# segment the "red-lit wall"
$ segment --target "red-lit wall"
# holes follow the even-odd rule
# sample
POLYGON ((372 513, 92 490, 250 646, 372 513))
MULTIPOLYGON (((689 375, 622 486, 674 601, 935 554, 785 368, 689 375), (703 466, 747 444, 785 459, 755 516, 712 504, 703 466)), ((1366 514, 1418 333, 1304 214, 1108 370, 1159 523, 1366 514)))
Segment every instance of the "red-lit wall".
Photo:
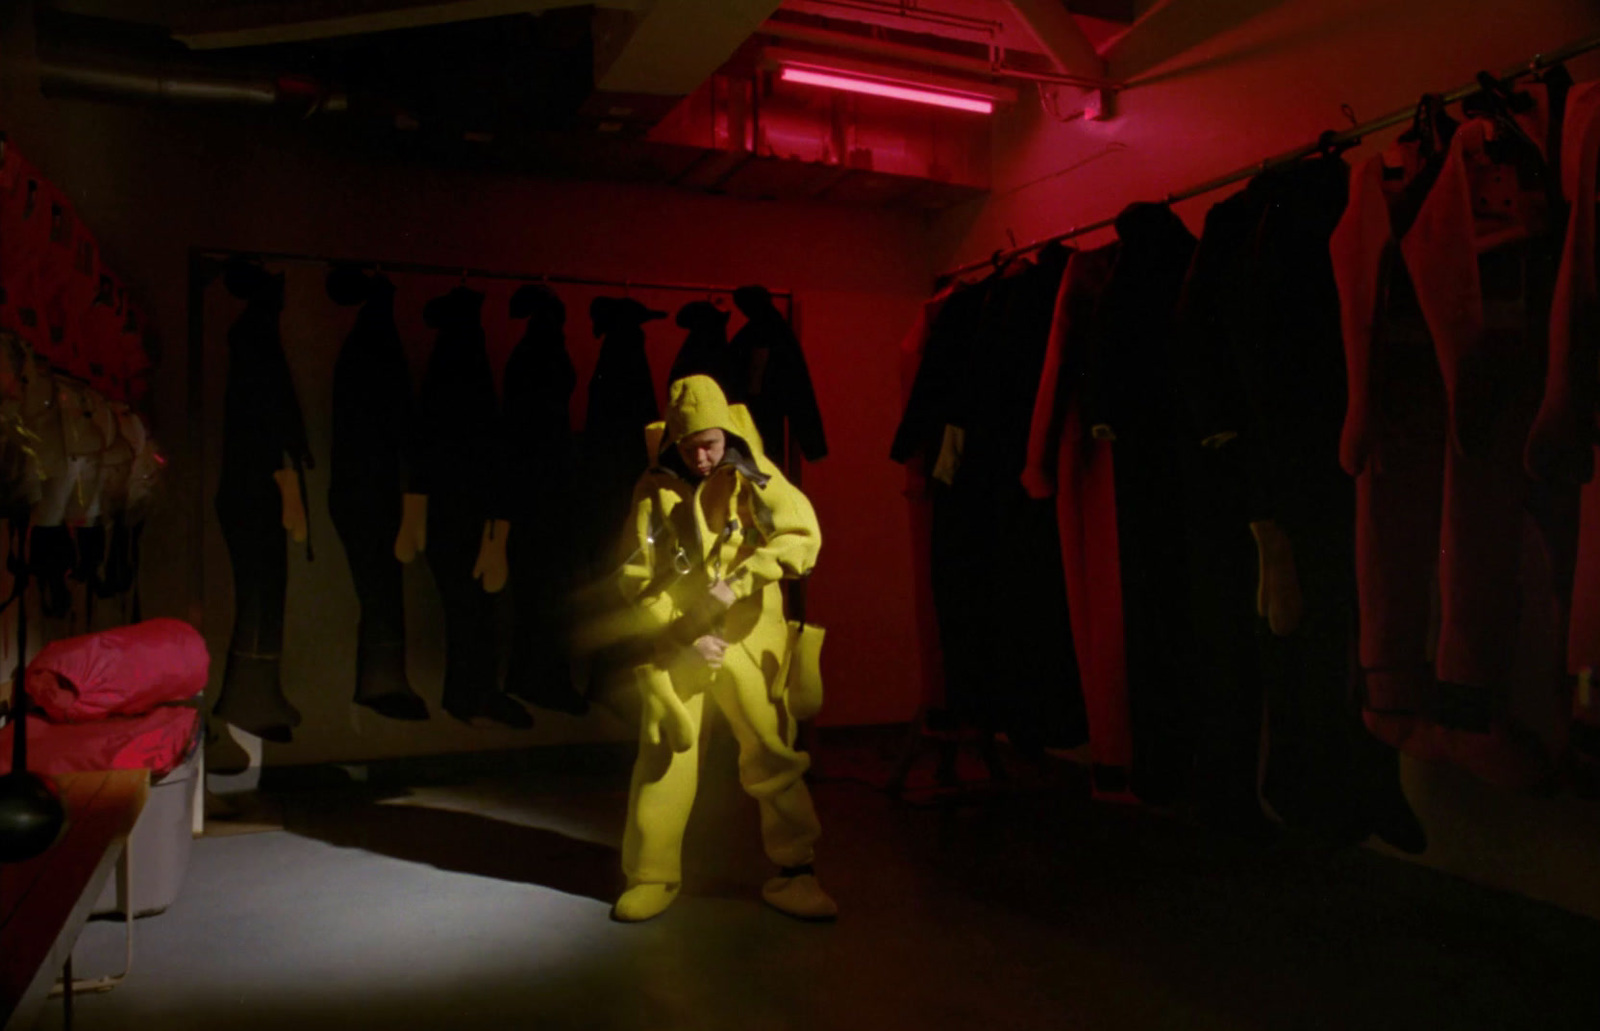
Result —
MULTIPOLYGON (((185 264, 190 245, 408 261, 633 280, 766 285, 794 291, 833 454, 805 471, 804 482, 821 515, 827 544, 812 586, 811 618, 831 628, 825 664, 830 694, 826 720, 853 723, 905 720, 916 705, 915 650, 899 471, 886 457, 895 422, 896 345, 931 278, 921 215, 821 205, 737 201, 664 188, 546 182, 499 174, 434 170, 368 161, 351 148, 316 144, 302 128, 125 106, 42 100, 25 70, 8 63, 0 80, 0 124, 45 174, 65 188, 119 270, 150 307, 164 353, 153 397, 157 434, 174 456, 173 475, 146 538, 145 612, 186 616, 202 623, 220 670, 232 615, 227 571, 210 506, 202 440, 219 432, 215 406, 198 425, 188 412, 185 264)), ((318 591, 337 575, 338 550, 324 511, 312 510, 320 553, 315 570, 292 558, 291 612, 285 686, 307 718, 294 746, 268 746, 268 763, 298 763, 628 736, 633 728, 603 712, 581 722, 550 714, 532 733, 472 730, 439 715, 425 725, 403 725, 351 710, 349 656, 355 609, 348 584, 318 591)), ((319 331, 290 332, 286 341, 304 398, 321 399, 341 316, 325 304, 332 320, 319 331)), ((426 651, 413 656, 420 690, 435 703, 438 638, 422 628, 426 651)), ((660 324, 656 359, 669 361, 681 331, 660 324)), ((584 311, 578 306, 568 324, 576 345, 592 347, 584 311)), ((432 588, 420 563, 410 574, 413 597, 432 588)), ((316 273, 294 273, 301 295, 318 293, 316 273)), ((17 53, 15 24, 0 39, 4 53, 17 53)), ((209 306, 225 319, 227 300, 209 306)))
MULTIPOLYGON (((1029 102, 996 117, 993 194, 946 215, 934 231, 946 266, 981 258, 1006 243, 1008 229, 1026 241, 1114 215, 1132 200, 1153 200, 1315 139, 1323 130, 1349 126, 1339 107, 1347 103, 1363 121, 1413 103, 1423 92, 1448 90, 1471 80, 1479 69, 1506 70, 1539 53, 1600 34, 1600 6, 1589 0, 1407 0, 1169 0, 1155 5, 1108 53, 1112 78, 1129 82, 1110 121, 1057 123, 1029 102)), ((1600 853, 1600 807, 1567 795, 1546 799, 1489 789, 1452 770, 1407 763, 1406 788, 1433 840, 1424 863, 1600 917, 1600 880, 1593 876, 1593 857, 1600 853)), ((1178 204, 1178 213, 1198 232, 1206 210, 1226 192, 1178 204)), ((1569 65, 1578 80, 1600 77, 1600 58, 1592 55, 1569 65)), ((1399 128, 1377 135, 1347 157, 1356 163, 1392 139, 1399 128)), ((1554 684, 1540 703, 1548 723, 1563 703, 1554 684)), ((1102 232, 1078 241, 1093 247, 1112 239, 1102 232)))

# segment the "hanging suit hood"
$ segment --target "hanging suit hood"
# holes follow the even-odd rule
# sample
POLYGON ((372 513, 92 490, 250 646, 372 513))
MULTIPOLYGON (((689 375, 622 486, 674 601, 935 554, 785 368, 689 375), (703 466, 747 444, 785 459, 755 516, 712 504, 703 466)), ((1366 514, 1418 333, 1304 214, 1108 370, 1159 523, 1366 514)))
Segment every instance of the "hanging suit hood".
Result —
POLYGON ((583 460, 588 472, 583 481, 583 517, 578 521, 581 537, 580 548, 587 560, 608 571, 612 560, 610 551, 628 508, 633 486, 639 474, 651 462, 651 454, 640 450, 640 428, 660 418, 655 384, 646 347, 644 324, 666 316, 631 299, 600 297, 592 302, 589 310, 595 334, 603 340, 588 388, 583 435, 583 460))
POLYGON ((424 322, 438 333, 419 392, 408 492, 425 495, 454 494, 488 506, 488 515, 501 516, 505 498, 499 484, 503 460, 500 444, 499 406, 480 317, 485 295, 465 287, 458 287, 424 305, 424 322))
POLYGON ((483 715, 517 726, 527 715, 499 695, 493 598, 476 574, 487 521, 505 519, 508 497, 503 432, 493 373, 480 320, 484 294, 462 286, 426 303, 423 319, 438 332, 417 401, 410 493, 428 496, 426 561, 432 572, 445 616, 446 660, 441 703, 446 710, 464 721, 483 715))
POLYGON ((670 378, 675 381, 688 376, 703 374, 714 379, 728 396, 740 401, 744 400, 746 386, 732 378, 727 325, 731 315, 707 301, 695 301, 682 306, 676 317, 676 325, 689 331, 670 369, 670 378))
POLYGON ((566 346, 566 308, 560 298, 542 284, 521 286, 509 303, 510 317, 527 319, 526 330, 508 359, 503 380, 503 405, 508 447, 510 514, 517 531, 509 538, 507 552, 516 626, 505 681, 507 692, 542 707, 579 714, 586 709, 586 701, 573 690, 568 655, 566 600, 574 569, 574 513, 566 501, 572 495, 575 467, 570 405, 578 377, 566 346))
POLYGON ((733 300, 747 320, 729 343, 726 365, 734 399, 746 402, 767 446, 781 458, 785 455, 785 424, 807 461, 816 462, 827 455, 827 445, 821 416, 806 358, 788 319, 777 308, 769 291, 760 285, 736 289, 733 300))
POLYGON ((404 455, 411 410, 410 370, 393 313, 395 286, 385 277, 346 267, 331 270, 325 283, 328 295, 337 305, 363 305, 334 366, 328 511, 344 549, 360 606, 354 696, 356 701, 392 718, 419 719, 427 717, 426 704, 411 689, 407 680, 405 650, 406 640, 402 568, 391 546, 401 527, 404 455))
POLYGON ((217 717, 268 740, 288 742, 301 716, 283 695, 279 667, 284 635, 284 612, 287 584, 287 537, 282 521, 283 508, 276 476, 288 457, 300 469, 312 464, 304 422, 278 325, 284 302, 284 277, 247 262, 235 261, 224 270, 228 292, 248 303, 228 332, 228 370, 224 396, 222 462, 214 503, 233 572, 235 617, 222 688, 212 711, 217 717))

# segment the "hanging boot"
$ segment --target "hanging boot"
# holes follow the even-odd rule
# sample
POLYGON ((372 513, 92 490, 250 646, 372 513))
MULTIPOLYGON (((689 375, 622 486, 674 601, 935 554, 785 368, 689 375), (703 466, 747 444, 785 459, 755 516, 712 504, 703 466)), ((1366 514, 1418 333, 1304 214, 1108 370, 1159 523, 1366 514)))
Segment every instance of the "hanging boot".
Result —
POLYGON ((222 691, 213 709, 215 716, 257 737, 277 743, 290 743, 293 737, 292 730, 302 722, 302 716, 283 694, 280 678, 280 658, 278 654, 256 655, 230 650, 226 662, 222 691))

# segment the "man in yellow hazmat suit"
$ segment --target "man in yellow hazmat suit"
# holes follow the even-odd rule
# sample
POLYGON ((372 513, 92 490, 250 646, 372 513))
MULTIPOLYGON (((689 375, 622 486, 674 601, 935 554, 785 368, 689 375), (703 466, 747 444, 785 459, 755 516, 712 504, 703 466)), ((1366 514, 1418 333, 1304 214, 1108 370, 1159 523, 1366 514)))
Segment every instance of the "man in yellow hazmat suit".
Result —
POLYGON ((669 906, 679 891, 681 844, 697 785, 699 729, 707 697, 723 712, 738 740, 740 783, 759 802, 765 851, 781 871, 761 889, 764 900, 779 911, 803 919, 831 919, 838 910, 810 867, 820 827, 803 776, 810 758, 793 747, 795 728, 778 681, 788 640, 781 580, 809 575, 821 545, 820 530, 810 501, 765 456, 752 420, 742 405, 730 405, 715 380, 698 374, 672 383, 666 420, 647 429, 652 465, 636 486, 624 547, 632 552, 621 570, 622 589, 644 620, 650 648, 634 672, 643 694, 641 741, 632 783, 622 854, 628 886, 613 908, 614 919, 629 922, 651 919, 669 906))

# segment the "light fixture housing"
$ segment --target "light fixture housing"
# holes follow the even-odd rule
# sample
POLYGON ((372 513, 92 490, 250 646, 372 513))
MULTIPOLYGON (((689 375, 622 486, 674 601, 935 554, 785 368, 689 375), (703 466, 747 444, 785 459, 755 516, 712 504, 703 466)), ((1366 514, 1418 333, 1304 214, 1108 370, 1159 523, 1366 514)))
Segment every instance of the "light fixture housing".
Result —
POLYGON ((874 64, 840 57, 817 55, 780 48, 768 48, 765 53, 766 66, 777 71, 781 81, 905 101, 980 114, 991 114, 998 104, 1015 102, 1015 91, 1003 86, 900 67, 874 64))

